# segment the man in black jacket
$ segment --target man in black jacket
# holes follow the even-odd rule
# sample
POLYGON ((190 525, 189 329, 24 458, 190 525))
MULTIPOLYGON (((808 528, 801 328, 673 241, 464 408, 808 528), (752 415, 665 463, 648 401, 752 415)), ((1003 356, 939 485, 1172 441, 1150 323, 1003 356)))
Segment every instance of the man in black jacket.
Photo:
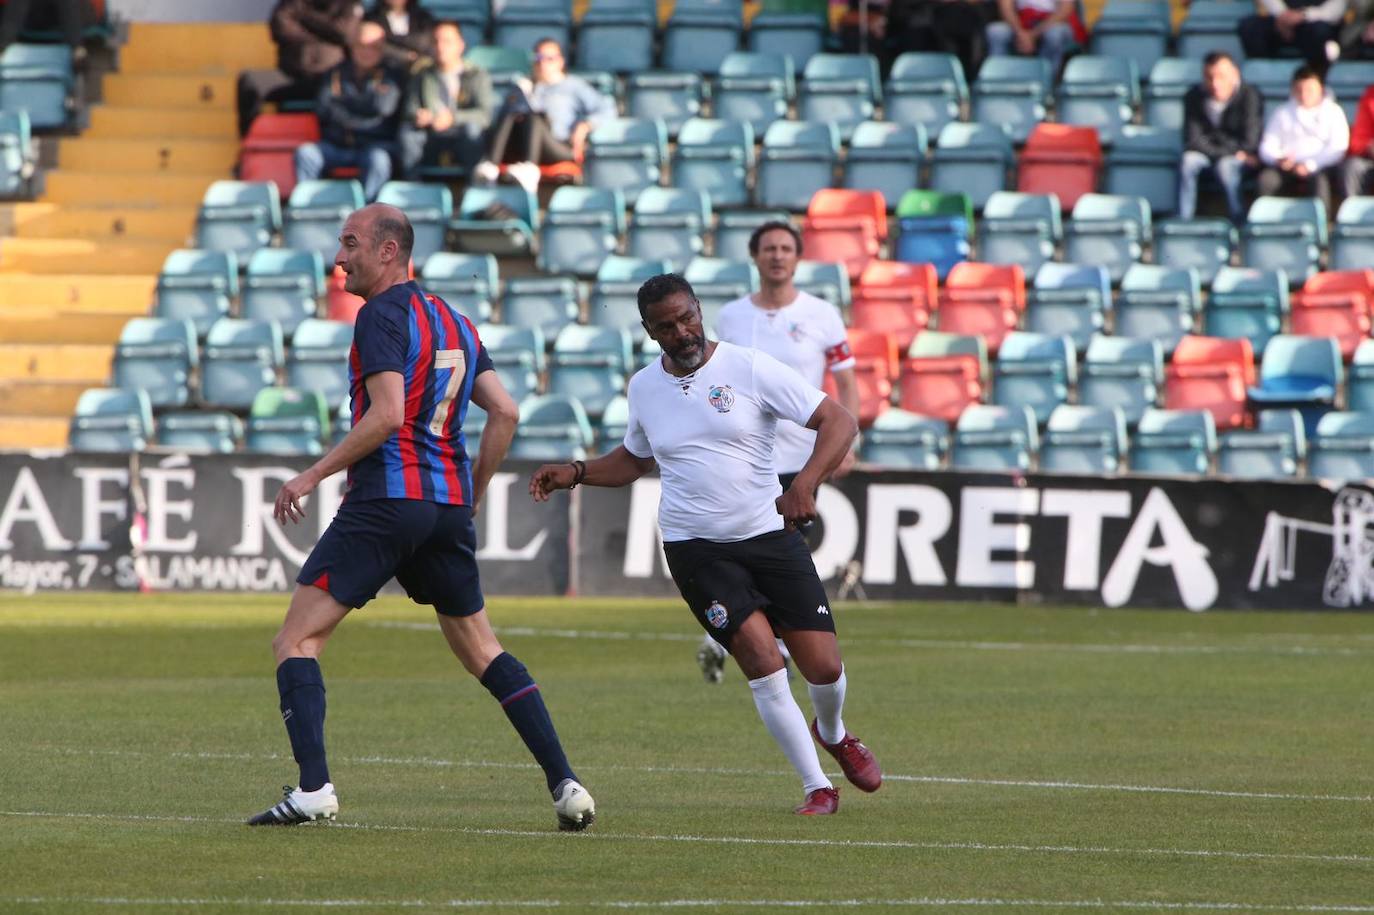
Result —
POLYGON ((1184 101, 1184 133, 1185 151, 1180 163, 1179 217, 1193 218, 1196 207, 1198 176, 1209 169, 1223 187, 1231 220, 1238 224, 1244 220, 1244 208, 1241 199, 1241 185, 1246 169, 1253 169, 1258 165, 1257 148, 1263 125, 1261 100, 1256 88, 1241 83, 1239 68, 1227 53, 1216 51, 1205 57, 1202 83, 1189 89, 1184 101))

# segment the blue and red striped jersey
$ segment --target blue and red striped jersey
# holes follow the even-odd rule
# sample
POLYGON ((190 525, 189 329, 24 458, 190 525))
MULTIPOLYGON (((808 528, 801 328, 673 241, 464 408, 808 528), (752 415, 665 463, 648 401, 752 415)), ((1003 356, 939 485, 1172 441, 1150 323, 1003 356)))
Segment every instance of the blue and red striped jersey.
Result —
POLYGON ((377 372, 394 371, 403 375, 405 399, 402 427, 375 450, 349 467, 345 500, 409 499, 461 505, 471 504, 471 468, 461 427, 467 411, 475 377, 493 366, 473 324, 441 299, 423 292, 414 280, 390 288, 369 300, 357 314, 349 365, 353 423, 358 423, 370 405, 364 379, 377 372))

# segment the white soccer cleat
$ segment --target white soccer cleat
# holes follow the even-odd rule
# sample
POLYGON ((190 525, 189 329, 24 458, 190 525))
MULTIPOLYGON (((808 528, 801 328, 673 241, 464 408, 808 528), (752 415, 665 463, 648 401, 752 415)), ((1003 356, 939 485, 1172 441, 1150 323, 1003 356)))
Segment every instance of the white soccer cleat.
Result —
POLYGON ((727 656, 725 649, 709 636, 705 635, 696 653, 696 659, 704 678, 707 683, 719 683, 723 681, 725 660, 727 656))
POLYGON ((282 800, 267 810, 249 819, 246 824, 253 826, 270 825, 293 825, 321 820, 334 821, 338 811, 338 800, 332 783, 327 783, 318 789, 308 792, 289 786, 283 788, 284 796, 282 800))
POLYGON ((563 831, 583 831, 594 822, 595 816, 594 800, 584 787, 573 779, 564 779, 553 792, 555 812, 557 817, 559 829, 563 831))

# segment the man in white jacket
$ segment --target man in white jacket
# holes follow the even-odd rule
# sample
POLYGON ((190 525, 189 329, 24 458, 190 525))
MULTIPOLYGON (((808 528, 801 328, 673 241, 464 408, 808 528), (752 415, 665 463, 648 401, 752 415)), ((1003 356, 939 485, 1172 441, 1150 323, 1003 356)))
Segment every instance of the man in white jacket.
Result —
POLYGON ((1331 187, 1349 144, 1349 126, 1340 106, 1326 91, 1321 73, 1304 64, 1295 71, 1292 82, 1290 99, 1275 111, 1266 124, 1259 146, 1259 156, 1264 166, 1257 180, 1260 195, 1312 195, 1322 200, 1328 214, 1332 212, 1331 187))

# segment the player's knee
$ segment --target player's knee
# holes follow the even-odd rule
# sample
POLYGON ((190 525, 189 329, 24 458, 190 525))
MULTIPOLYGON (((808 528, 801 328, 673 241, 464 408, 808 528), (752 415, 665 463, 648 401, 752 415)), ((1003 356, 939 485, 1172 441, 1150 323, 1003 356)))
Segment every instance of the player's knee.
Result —
POLYGON ((837 660, 825 660, 818 663, 811 663, 803 674, 808 683, 818 686, 828 685, 838 681, 843 671, 843 665, 837 660))

